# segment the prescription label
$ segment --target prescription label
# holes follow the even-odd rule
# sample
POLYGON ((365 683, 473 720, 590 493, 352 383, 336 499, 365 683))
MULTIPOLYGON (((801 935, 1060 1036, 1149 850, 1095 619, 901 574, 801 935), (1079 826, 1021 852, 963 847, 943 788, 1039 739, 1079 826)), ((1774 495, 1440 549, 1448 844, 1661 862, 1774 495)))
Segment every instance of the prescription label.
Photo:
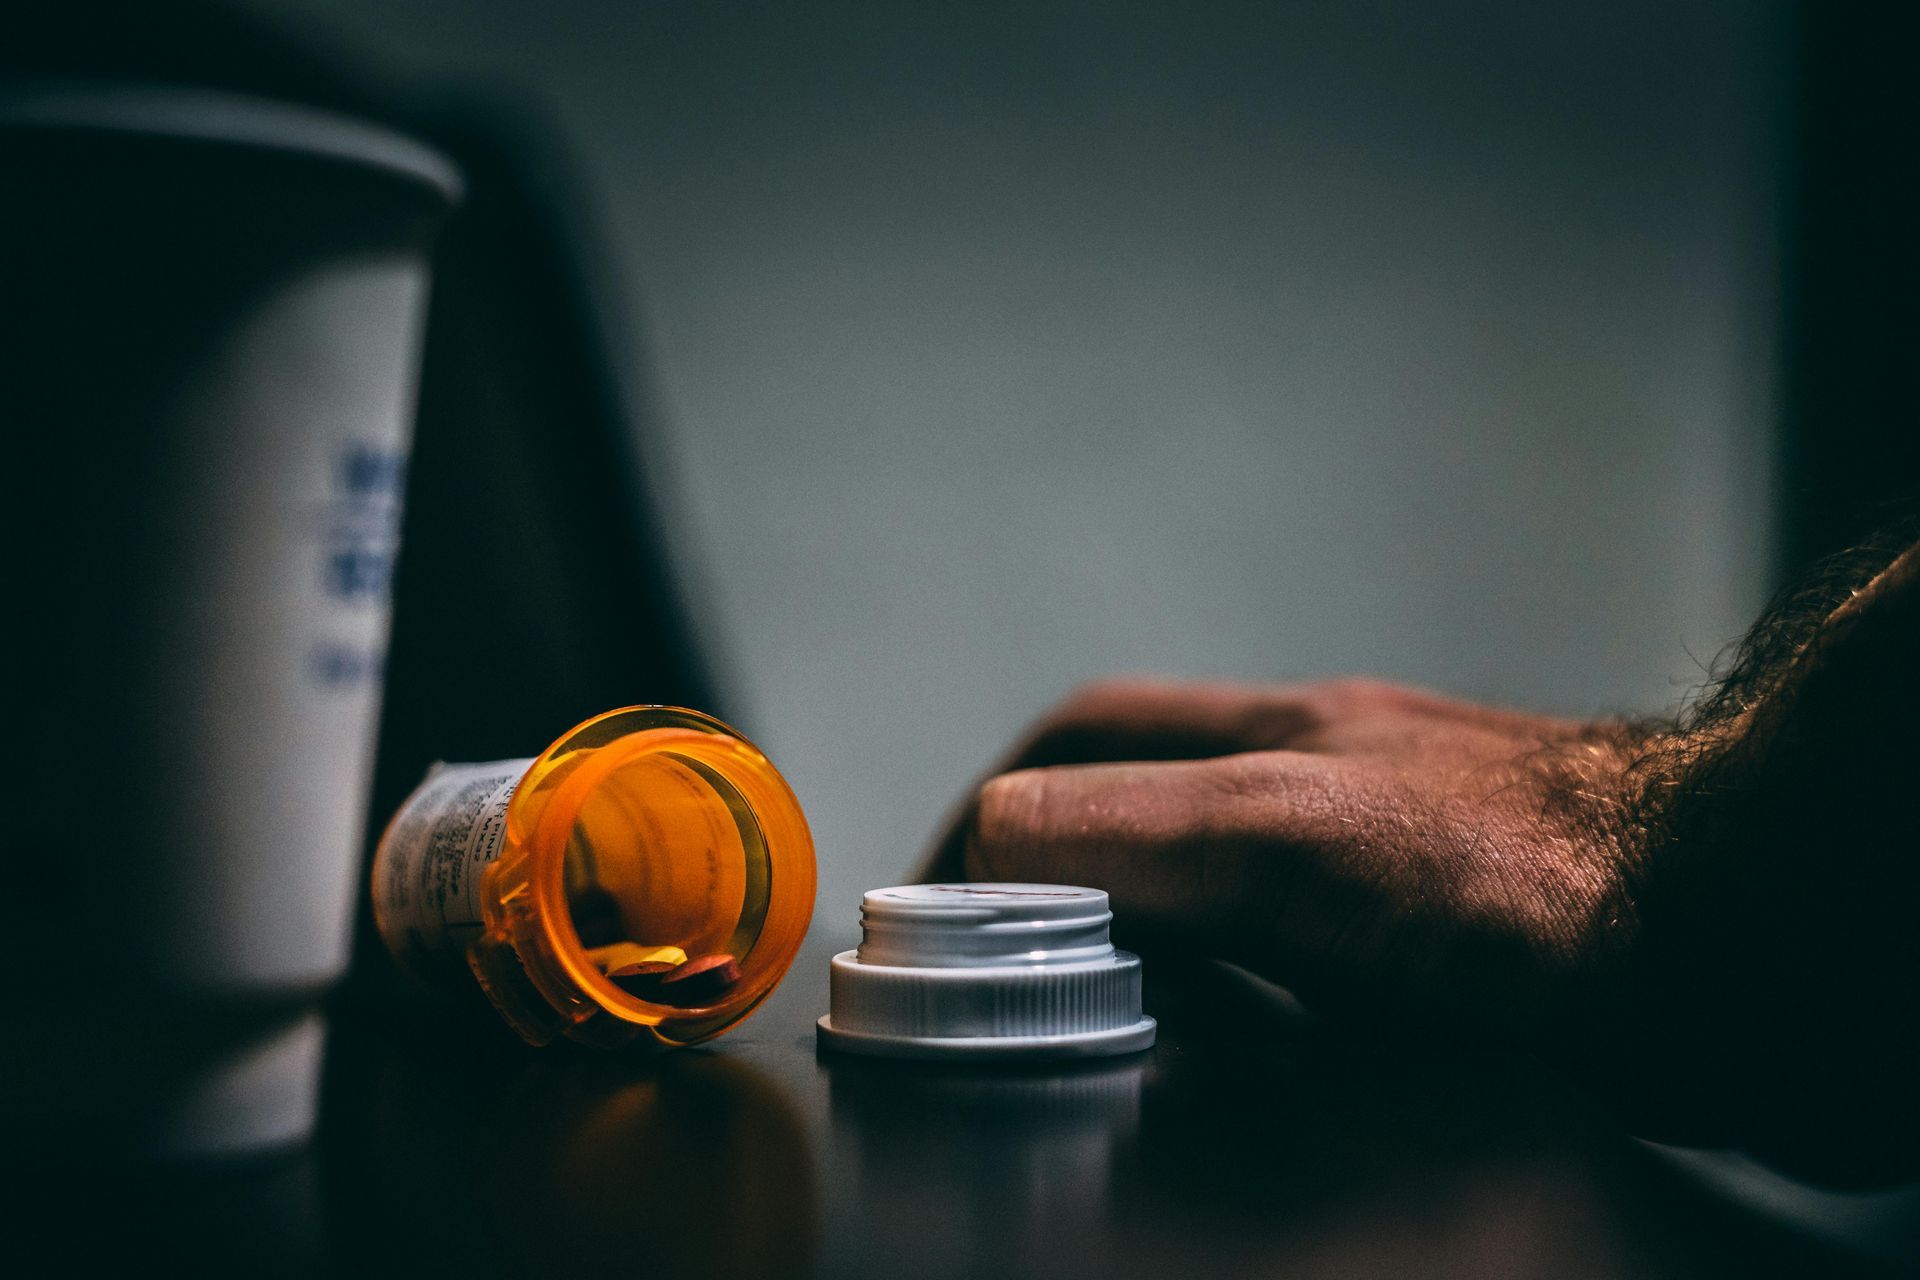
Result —
POLYGON ((531 758, 475 764, 436 765, 398 812, 377 853, 373 881, 374 907, 382 934, 400 966, 430 983, 466 974, 466 948, 483 934, 481 883, 485 868, 499 856, 505 836, 507 807, 518 784, 533 762, 531 758))

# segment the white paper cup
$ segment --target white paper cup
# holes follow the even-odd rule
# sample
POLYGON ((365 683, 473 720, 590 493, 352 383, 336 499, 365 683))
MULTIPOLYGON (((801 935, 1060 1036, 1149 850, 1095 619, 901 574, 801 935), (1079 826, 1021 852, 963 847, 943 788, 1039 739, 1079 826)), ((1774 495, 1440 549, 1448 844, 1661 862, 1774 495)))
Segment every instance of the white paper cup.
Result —
POLYGON ((303 109, 199 92, 39 82, 0 96, 0 410, 13 474, 2 518, 13 557, 2 768, 11 961, 0 972, 8 1079, 3 1116, 13 1139, 79 1151, 237 1152, 300 1141, 313 1127, 321 1040, 311 1012, 346 964, 388 622, 388 578, 396 547, 433 235, 461 192, 457 172, 438 154, 383 129, 303 109))

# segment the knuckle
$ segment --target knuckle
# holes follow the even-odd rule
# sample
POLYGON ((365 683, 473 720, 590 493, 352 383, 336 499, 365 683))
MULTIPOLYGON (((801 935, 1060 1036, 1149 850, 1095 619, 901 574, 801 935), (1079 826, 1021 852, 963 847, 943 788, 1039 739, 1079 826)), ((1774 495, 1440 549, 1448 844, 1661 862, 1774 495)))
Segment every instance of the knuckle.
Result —
POLYGON ((1241 733, 1247 740, 1275 747, 1304 747, 1316 742, 1341 720, 1343 700, 1340 692, 1326 683, 1286 688, 1247 707, 1241 733))
POLYGON ((1114 726, 1129 723, 1142 706, 1164 699, 1169 684, 1142 676, 1109 676, 1080 685, 1042 717, 1030 730, 1020 755, 1026 764, 1072 763, 1087 755, 1089 746, 1114 726))
POLYGON ((1325 681, 1315 686, 1314 690, 1327 708, 1334 712, 1348 712, 1397 703, 1402 698, 1403 690, 1393 683, 1372 677, 1360 676, 1344 676, 1325 681))
POLYGON ((996 776, 982 785, 977 801, 974 825, 974 842, 977 847, 998 848, 1019 844, 1033 832, 1043 804, 1044 774, 1037 770, 1023 770, 996 776))
POLYGON ((1341 727, 1406 706, 1410 693, 1401 686, 1375 678, 1352 676, 1318 681, 1279 701, 1270 710, 1275 732, 1303 743, 1315 742, 1341 727))
POLYGON ((1237 846, 1258 838, 1286 806, 1294 783, 1285 757, 1271 752, 1254 752, 1210 761, 1195 774, 1188 798, 1187 820, 1190 834, 1201 843, 1221 847, 1237 846))
POLYGON ((1163 683, 1143 676, 1110 675, 1080 684, 1058 706, 1050 719, 1060 723, 1073 724, 1092 719, 1098 719, 1109 713, 1135 705, 1144 698, 1167 687, 1163 683))

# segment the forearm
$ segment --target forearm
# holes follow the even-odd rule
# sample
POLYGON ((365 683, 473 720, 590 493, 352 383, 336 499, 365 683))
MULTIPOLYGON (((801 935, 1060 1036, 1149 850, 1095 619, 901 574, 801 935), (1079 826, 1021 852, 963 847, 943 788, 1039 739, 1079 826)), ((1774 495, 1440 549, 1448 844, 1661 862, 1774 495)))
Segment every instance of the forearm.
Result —
POLYGON ((1643 894, 1649 972, 1666 988, 1650 998, 1662 1014, 1655 1054, 1686 1094, 1709 1102, 1745 1142, 1781 1163, 1814 1173, 1869 1177, 1913 1166, 1920 1139, 1920 1060, 1909 1047, 1920 974, 1920 866, 1911 809, 1920 767, 1920 548, 1863 552, 1774 609, 1756 628, 1726 679, 1668 741, 1648 775, 1660 848, 1643 894))

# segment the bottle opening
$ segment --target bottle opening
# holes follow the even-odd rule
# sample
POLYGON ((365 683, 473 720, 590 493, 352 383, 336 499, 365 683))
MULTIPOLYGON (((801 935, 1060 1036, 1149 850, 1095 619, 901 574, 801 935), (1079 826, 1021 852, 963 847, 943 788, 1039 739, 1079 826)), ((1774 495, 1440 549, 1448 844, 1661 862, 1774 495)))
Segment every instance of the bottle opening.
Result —
POLYGON ((767 919, 773 876, 765 835, 741 791, 713 766, 682 752, 665 750, 638 756, 614 769, 580 806, 565 848, 563 870, 566 910, 581 948, 614 989, 641 1002, 676 1009, 708 1008, 725 1002, 756 967, 754 953, 767 919))
POLYGON ((535 763, 508 813, 510 833, 517 825, 530 836, 529 888, 558 963, 592 1002, 617 1020, 650 1026, 660 1038, 678 1042, 700 1039, 743 1016, 777 985, 804 936, 813 894, 811 842, 796 800, 766 758, 749 743, 705 716, 669 709, 647 707, 590 722, 535 763))

